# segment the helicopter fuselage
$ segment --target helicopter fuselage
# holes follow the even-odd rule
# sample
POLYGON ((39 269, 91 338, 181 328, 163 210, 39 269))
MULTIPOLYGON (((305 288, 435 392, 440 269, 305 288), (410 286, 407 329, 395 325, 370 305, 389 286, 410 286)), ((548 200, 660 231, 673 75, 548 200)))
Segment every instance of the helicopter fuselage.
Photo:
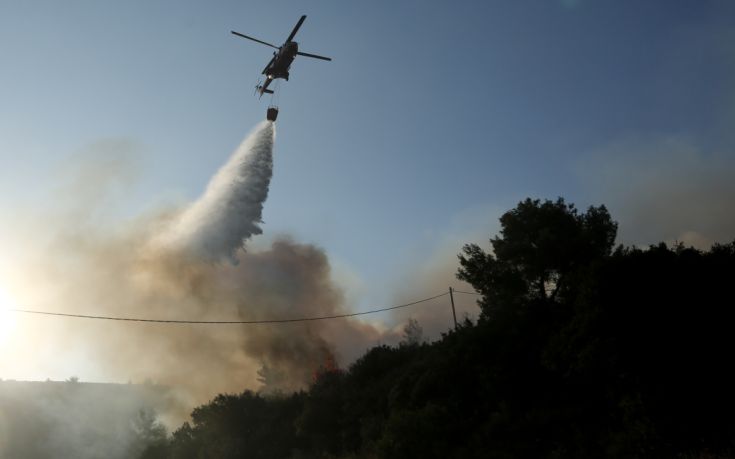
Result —
POLYGON ((262 73, 269 79, 273 79, 282 78, 288 80, 290 67, 298 52, 298 43, 292 41, 281 46, 277 52, 274 52, 274 56, 270 63, 265 68, 262 73))

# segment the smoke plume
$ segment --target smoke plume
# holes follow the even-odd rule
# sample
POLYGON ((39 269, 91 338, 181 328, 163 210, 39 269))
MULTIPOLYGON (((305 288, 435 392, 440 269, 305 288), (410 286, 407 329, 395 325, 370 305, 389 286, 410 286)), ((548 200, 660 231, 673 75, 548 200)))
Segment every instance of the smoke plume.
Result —
MULTIPOLYGON (((143 216, 127 224, 106 228, 97 220, 91 225, 74 210, 72 219, 42 225, 56 229, 50 243, 17 267, 26 279, 33 279, 21 301, 27 308, 69 313, 165 319, 216 320, 255 320, 332 315, 347 312, 342 291, 333 282, 329 261, 321 248, 279 237, 267 247, 245 251, 244 245, 250 237, 261 233, 261 215, 273 169, 272 152, 275 136, 273 123, 264 122, 247 137, 221 170, 215 175, 200 198, 185 208, 143 216)), ((33 356, 0 355, 0 368, 41 368, 80 376, 83 380, 150 381, 174 388, 177 400, 162 417, 170 427, 182 421, 193 407, 221 393, 239 392, 247 388, 268 392, 296 390, 307 386, 320 366, 336 361, 343 365, 379 340, 379 332, 371 326, 355 320, 316 321, 281 324, 253 324, 199 325, 135 323, 23 316, 22 322, 27 331, 19 334, 14 347, 34 349, 33 356)))

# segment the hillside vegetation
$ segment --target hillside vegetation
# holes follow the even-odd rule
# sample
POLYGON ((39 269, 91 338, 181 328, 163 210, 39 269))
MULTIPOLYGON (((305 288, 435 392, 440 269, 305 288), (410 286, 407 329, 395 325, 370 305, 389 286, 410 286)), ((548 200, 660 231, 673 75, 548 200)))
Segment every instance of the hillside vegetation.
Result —
POLYGON ((323 368, 308 391, 266 397, 250 391, 237 395, 221 395, 192 412, 192 421, 175 430, 166 443, 147 450, 143 457, 190 458, 621 458, 724 457, 735 450, 735 381, 732 370, 735 262, 735 243, 714 246, 706 253, 679 245, 660 244, 644 249, 615 247, 617 226, 603 205, 581 212, 561 199, 554 201, 525 200, 501 217, 502 232, 491 240, 492 252, 472 244, 462 248, 458 277, 469 282, 481 294, 478 304, 481 314, 477 324, 466 321, 434 343, 421 343, 409 336, 399 347, 376 346, 345 370, 323 368))

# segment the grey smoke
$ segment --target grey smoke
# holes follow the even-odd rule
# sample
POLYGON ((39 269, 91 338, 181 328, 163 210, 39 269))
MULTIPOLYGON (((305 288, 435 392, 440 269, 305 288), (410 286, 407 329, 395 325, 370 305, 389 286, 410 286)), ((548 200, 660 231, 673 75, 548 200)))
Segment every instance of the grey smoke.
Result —
MULTIPOLYGON (((282 236, 254 246, 248 242, 262 231, 262 212, 273 170, 274 124, 262 123, 247 137, 211 181, 200 198, 180 209, 166 209, 125 222, 106 222, 95 207, 97 201, 82 201, 89 207, 75 206, 68 212, 39 218, 23 236, 28 240, 25 259, 17 261, 17 272, 32 280, 35 297, 30 305, 34 309, 71 313, 169 319, 216 320, 254 320, 332 315, 350 312, 342 290, 335 282, 329 259, 322 248, 282 236)), ((22 365, 36 367, 38 372, 59 370, 86 380, 127 381, 140 382, 146 380, 171 388, 164 405, 157 407, 158 418, 170 428, 178 427, 194 406, 205 403, 219 393, 236 393, 248 388, 268 393, 296 391, 309 385, 319 367, 333 361, 344 367, 371 346, 392 339, 395 331, 385 331, 360 320, 345 319, 272 325, 167 325, 24 317, 30 332, 19 347, 34 349, 34 355, 22 365)), ((44 425, 43 451, 63 450, 73 457, 97 457, 65 436, 94 435, 94 426, 72 420, 70 425, 44 425)), ((85 183, 65 188, 105 197, 105 189, 90 192, 86 177, 111 177, 99 186, 112 185, 113 196, 124 196, 107 154, 115 155, 114 165, 124 164, 119 148, 109 152, 103 149, 83 168, 92 173, 97 166, 105 174, 85 173, 78 177, 85 183)), ((133 440, 128 431, 121 431, 118 451, 125 451, 133 440)), ((49 406, 48 420, 64 420, 63 410, 49 406)), ((105 199, 98 202, 106 208, 114 207, 114 200, 105 199)))
MULTIPOLYGON (((200 199, 181 209, 167 209, 126 222, 104 222, 96 217, 91 225, 78 208, 51 222, 45 214, 24 237, 28 239, 26 259, 17 261, 17 270, 33 281, 32 309, 129 317, 205 320, 250 320, 331 315, 349 312, 341 289, 335 284, 329 260, 321 248, 284 237, 244 250, 245 243, 262 232, 261 219, 272 170, 273 124, 262 123, 248 136, 210 183, 200 199), (42 235, 48 242, 41 246, 42 235)), ((206 402, 217 394, 246 390, 289 391, 307 387, 319 366, 334 358, 343 366, 380 340, 380 332, 369 324, 349 319, 277 325, 230 325, 216 326, 136 324, 72 319, 45 320, 38 317, 24 317, 34 335, 19 345, 38 350, 31 359, 37 373, 61 368, 68 374, 76 374, 85 380, 126 381, 152 381, 172 388, 176 392, 162 418, 171 427, 178 425, 196 405, 206 402)), ((107 171, 107 161, 100 161, 100 167, 107 171)), ((85 211, 96 216, 94 207, 85 211)), ((104 158, 106 151, 100 151, 97 157, 104 158)), ((105 207, 115 203, 105 199, 105 207)), ((87 188, 71 186, 70 190, 87 188)))
POLYGON ((70 381, 66 382, 51 381, 41 382, 0 381, 0 456, 4 459, 45 459, 55 457, 87 459, 104 457, 112 459, 137 458, 148 445, 155 441, 162 441, 165 431, 153 418, 153 411, 165 398, 165 389, 149 385, 115 384, 94 384, 70 381))
POLYGON ((590 154, 585 161, 578 163, 578 170, 588 196, 595 202, 604 202, 620 226, 618 241, 625 244, 647 245, 663 241, 670 243, 677 241, 706 250, 715 242, 727 243, 735 239, 735 160, 730 152, 710 151, 689 140, 677 138, 653 138, 649 139, 632 139, 617 142, 590 154))

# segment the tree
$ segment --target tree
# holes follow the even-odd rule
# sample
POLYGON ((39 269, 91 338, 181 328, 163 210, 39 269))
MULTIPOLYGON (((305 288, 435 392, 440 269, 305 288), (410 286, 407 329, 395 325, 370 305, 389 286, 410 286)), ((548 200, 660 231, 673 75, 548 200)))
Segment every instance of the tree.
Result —
POLYGON ((152 459, 162 457, 166 451, 166 439, 167 433, 165 428, 156 418, 156 414, 153 410, 147 409, 140 409, 131 424, 131 434, 134 439, 129 446, 128 456, 143 459, 152 459))
POLYGON ((500 217, 501 229, 500 235, 490 239, 493 251, 488 254, 475 244, 468 244, 463 247, 463 253, 459 255, 460 268, 456 277, 469 283, 484 296, 480 304, 483 319, 489 317, 500 308, 518 306, 529 301, 555 302, 559 296, 572 286, 569 279, 574 271, 611 254, 617 231, 617 223, 612 220, 605 206, 591 207, 584 213, 579 213, 573 204, 566 204, 563 198, 542 201, 528 198, 500 217))
POLYGON ((423 339, 423 329, 416 319, 409 318, 407 323, 404 327, 403 332, 403 338, 400 343, 401 345, 412 346, 416 346, 422 343, 423 339))

